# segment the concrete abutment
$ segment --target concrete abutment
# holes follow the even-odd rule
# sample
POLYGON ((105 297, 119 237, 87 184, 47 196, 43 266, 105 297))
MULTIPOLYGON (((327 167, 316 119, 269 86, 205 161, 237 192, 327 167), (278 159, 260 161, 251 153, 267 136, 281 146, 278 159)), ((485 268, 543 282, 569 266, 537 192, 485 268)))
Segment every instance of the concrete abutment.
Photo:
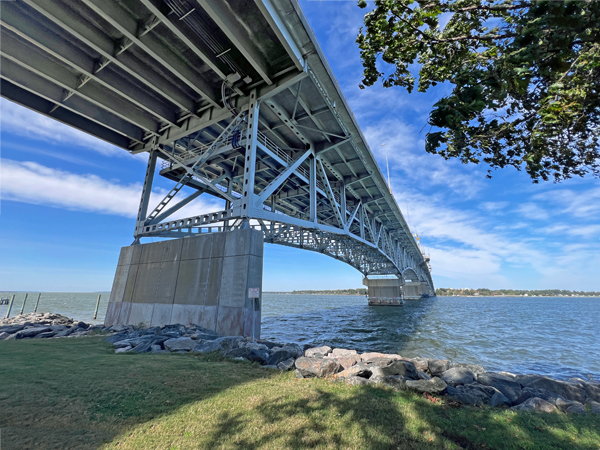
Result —
POLYGON ((131 325, 158 326, 171 324, 198 325, 224 335, 231 335, 260 337, 262 293, 263 249, 264 245, 262 232, 250 228, 218 233, 202 233, 197 236, 122 247, 105 319, 105 325, 131 325), (259 288, 260 298, 255 300, 248 297, 248 288, 259 288))

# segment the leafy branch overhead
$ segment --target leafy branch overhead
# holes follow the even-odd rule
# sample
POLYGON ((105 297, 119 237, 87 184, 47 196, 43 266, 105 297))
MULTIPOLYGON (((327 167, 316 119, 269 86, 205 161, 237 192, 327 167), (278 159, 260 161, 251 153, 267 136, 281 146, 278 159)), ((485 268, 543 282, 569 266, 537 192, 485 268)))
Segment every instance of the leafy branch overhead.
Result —
MULTIPOLYGON (((365 15, 364 26, 357 37, 364 69, 361 87, 370 86, 381 80, 384 87, 400 86, 411 92, 417 82, 419 91, 424 92, 439 83, 449 82, 453 92, 437 101, 430 113, 426 150, 447 158, 457 158, 466 163, 487 163, 489 177, 492 169, 512 166, 520 170, 524 168, 534 181, 553 179, 557 181, 590 173, 600 177, 600 2, 591 0, 565 1, 499 0, 376 0, 374 9, 365 15)), ((366 1, 359 1, 359 7, 367 7, 366 1)))

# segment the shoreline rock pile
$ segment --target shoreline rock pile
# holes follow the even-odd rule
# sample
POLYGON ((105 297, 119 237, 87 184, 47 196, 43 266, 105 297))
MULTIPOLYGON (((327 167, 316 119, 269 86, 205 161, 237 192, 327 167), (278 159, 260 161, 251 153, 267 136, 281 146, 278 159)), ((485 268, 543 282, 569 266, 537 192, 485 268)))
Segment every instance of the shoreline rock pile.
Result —
POLYGON ((106 331, 103 325, 91 325, 84 322, 74 320, 60 314, 46 313, 30 313, 6 319, 0 319, 0 341, 5 340, 29 338, 73 337, 88 335, 93 332, 106 331))
POLYGON ((442 360, 419 358, 405 358, 395 354, 369 353, 358 354, 355 350, 332 349, 326 346, 306 350, 304 356, 295 360, 296 374, 297 378, 322 377, 329 377, 336 381, 343 382, 353 385, 377 385, 390 387, 397 390, 408 390, 444 397, 464 405, 477 406, 507 407, 517 411, 563 412, 568 413, 585 414, 589 412, 600 414, 600 383, 588 381, 578 378, 562 381, 539 375, 517 375, 506 372, 486 372, 482 366, 470 364, 454 363, 448 360, 442 360))
POLYGON ((456 363, 446 360, 419 358, 406 358, 399 355, 368 352, 360 354, 355 350, 326 347, 314 347, 292 343, 282 344, 259 339, 256 343, 239 336, 220 336, 215 332, 198 326, 170 325, 146 328, 119 325, 108 327, 77 322, 59 314, 40 313, 23 315, 0 321, 0 341, 12 339, 74 337, 98 333, 112 334, 104 339, 111 343, 117 353, 189 353, 204 354, 218 352, 224 357, 256 362, 266 369, 286 371, 294 369, 297 378, 324 378, 357 386, 370 385, 387 387, 397 390, 409 390, 432 396, 439 396, 464 405, 504 407, 517 411, 561 412, 579 414, 593 413, 600 414, 600 383, 576 378, 562 381, 539 375, 518 375, 506 372, 488 372, 480 365, 456 363))

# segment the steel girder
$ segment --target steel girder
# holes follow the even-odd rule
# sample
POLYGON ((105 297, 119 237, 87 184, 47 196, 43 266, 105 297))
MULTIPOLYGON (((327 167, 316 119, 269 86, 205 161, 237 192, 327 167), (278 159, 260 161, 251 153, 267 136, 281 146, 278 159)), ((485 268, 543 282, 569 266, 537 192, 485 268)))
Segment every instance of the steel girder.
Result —
POLYGON ((135 229, 135 241, 147 236, 178 237, 204 231, 249 226, 261 228, 266 241, 321 252, 354 266, 364 274, 400 274, 411 269, 434 290, 427 263, 386 184, 382 174, 296 0, 256 0, 245 2, 230 0, 23 0, 0 3, 0 71, 2 96, 134 153, 149 152, 150 156, 135 229), (172 220, 204 193, 222 199, 222 209, 208 214, 172 220), (174 187, 153 210, 148 210, 155 168, 160 163, 160 175, 174 181, 174 187))

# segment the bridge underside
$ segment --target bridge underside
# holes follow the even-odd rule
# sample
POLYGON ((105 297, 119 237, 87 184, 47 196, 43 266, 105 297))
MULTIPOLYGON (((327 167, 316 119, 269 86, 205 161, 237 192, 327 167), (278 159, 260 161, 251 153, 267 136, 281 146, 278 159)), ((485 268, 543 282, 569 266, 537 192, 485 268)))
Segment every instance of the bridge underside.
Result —
POLYGON ((1 96, 135 153, 148 152, 149 160, 134 235, 136 244, 144 238, 175 238, 250 228, 262 231, 265 242, 316 251, 350 264, 365 275, 414 273, 413 279, 434 289, 429 267, 398 207, 296 0, 213 1, 205 0, 21 0, 17 2, 1 2, 1 96), (174 183, 171 191, 151 210, 150 196, 156 171, 174 183), (181 217, 203 193, 219 200, 222 207, 216 211, 181 217))

